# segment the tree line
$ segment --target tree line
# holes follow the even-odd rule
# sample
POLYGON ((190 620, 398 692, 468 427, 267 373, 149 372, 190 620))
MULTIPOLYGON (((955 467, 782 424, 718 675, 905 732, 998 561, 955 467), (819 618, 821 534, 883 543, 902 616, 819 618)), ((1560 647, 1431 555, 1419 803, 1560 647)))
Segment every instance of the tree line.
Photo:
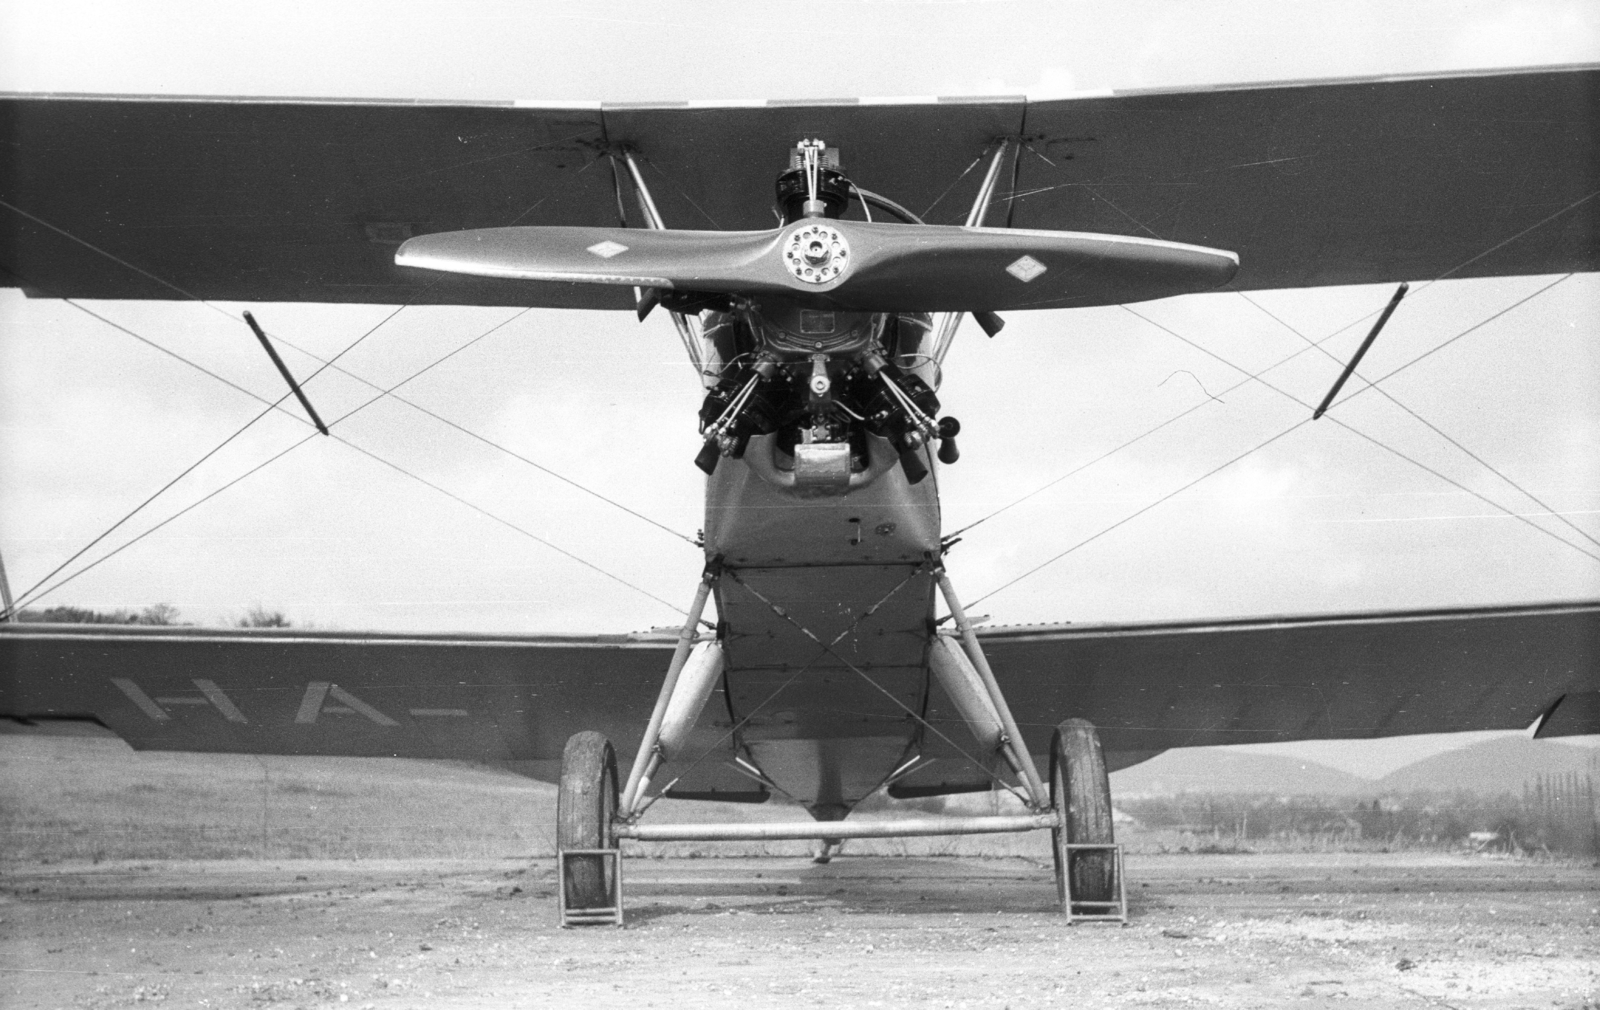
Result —
MULTIPOLYGON (((139 609, 121 608, 107 611, 70 605, 60 605, 39 609, 23 609, 16 614, 16 621, 26 623, 166 626, 192 626, 193 622, 182 621, 179 608, 167 603, 158 603, 139 609)), ((282 610, 268 608, 259 603, 253 605, 231 623, 241 628, 288 628, 293 624, 282 610)))

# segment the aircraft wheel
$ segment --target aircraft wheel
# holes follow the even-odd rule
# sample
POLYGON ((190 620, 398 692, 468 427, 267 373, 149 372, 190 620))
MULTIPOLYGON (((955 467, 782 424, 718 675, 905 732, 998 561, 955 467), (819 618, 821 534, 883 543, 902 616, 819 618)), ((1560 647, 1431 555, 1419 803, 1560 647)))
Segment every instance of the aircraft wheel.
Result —
MULTIPOLYGON (((598 732, 586 731, 573 735, 566 744, 562 760, 557 813, 557 847, 561 850, 613 848, 615 844, 612 829, 619 793, 615 753, 609 741, 598 732)), ((568 859, 565 901, 569 909, 600 907, 610 904, 615 882, 608 871, 607 861, 598 855, 568 859)))
MULTIPOLYGON (((1109 844, 1113 842, 1112 810, 1108 775, 1095 726, 1083 719, 1069 719, 1058 726, 1052 741, 1050 766, 1052 807, 1063 815, 1064 829, 1052 829, 1052 844, 1058 895, 1066 911, 1068 873, 1072 874, 1072 895, 1079 901, 1116 901, 1115 863, 1113 852, 1071 851, 1066 848, 1067 843, 1109 844)), ((1104 908, 1084 908, 1083 912, 1104 912, 1104 908)))

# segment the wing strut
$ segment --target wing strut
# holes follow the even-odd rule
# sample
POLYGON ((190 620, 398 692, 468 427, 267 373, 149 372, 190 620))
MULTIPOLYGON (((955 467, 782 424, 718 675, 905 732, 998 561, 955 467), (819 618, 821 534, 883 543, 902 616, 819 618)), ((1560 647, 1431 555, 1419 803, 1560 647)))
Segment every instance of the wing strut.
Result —
POLYGON ((318 431, 325 436, 329 435, 329 430, 323 422, 260 326, 247 309, 243 314, 245 320, 294 394, 313 422, 318 431))
POLYGON ((0 605, 3 605, 3 610, 0 610, 0 622, 14 622, 16 618, 14 603, 4 566, 3 557, 0 557, 0 605))
MULTIPOLYGON (((1010 147, 1010 139, 1003 139, 992 157, 987 171, 965 222, 965 228, 981 227, 989 209, 995 191, 999 170, 1010 147)), ((958 312, 942 313, 937 326, 937 336, 933 357, 935 362, 941 366, 964 314, 958 312)), ((992 339, 1004 325, 1000 317, 992 312, 978 312, 973 314, 975 320, 992 339)))
MULTIPOLYGON (((698 319, 692 320, 682 312, 669 313, 690 358, 701 378, 702 384, 713 385, 718 377, 707 373, 705 343, 698 319)), ((665 225, 632 152, 624 151, 623 156, 634 184, 641 211, 650 230, 665 230, 665 225)), ((641 322, 659 301, 659 292, 652 288, 640 292, 637 312, 641 322)))
POLYGON ((1332 402, 1369 349, 1377 336, 1409 289, 1409 283, 1401 283, 1390 301, 1374 324, 1371 330, 1313 414, 1313 420, 1320 419, 1330 406, 1332 402))

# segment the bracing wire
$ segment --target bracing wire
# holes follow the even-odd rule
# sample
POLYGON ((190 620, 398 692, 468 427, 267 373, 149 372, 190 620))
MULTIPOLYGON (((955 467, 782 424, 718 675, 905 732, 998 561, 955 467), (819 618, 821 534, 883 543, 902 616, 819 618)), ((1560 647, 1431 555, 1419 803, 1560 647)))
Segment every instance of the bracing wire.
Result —
MULTIPOLYGON (((353 443, 341 436, 335 435, 336 440, 444 494, 507 527, 528 537, 601 574, 662 604, 679 613, 683 613, 682 609, 645 590, 510 522, 412 473, 399 465, 353 443)), ((34 602, 126 549, 167 524, 281 457, 302 443, 292 446, 184 509, 64 579, 16 604, 17 609, 26 604, 34 602)), ((263 403, 269 402, 264 398, 155 343, 126 327, 91 312, 90 314, 109 323, 115 328, 224 383, 263 403)), ((386 396, 385 390, 377 394, 330 423, 331 428, 386 396)), ((291 411, 284 411, 287 415, 307 425, 310 421, 291 411)), ((424 368, 430 368, 457 352, 453 351, 424 368)), ((417 376, 413 375, 401 384, 417 376)))
MULTIPOLYGON (((1600 554, 1592 553, 1550 529, 1533 521, 1529 514, 1518 512, 1451 478, 1441 472, 1357 429, 1337 418, 1332 418, 1337 425, 1483 501, 1501 513, 1517 520, 1584 555, 1596 561, 1600 561, 1600 554)), ((1544 506, 1549 513, 1564 520, 1564 517, 1544 506)), ((1581 529, 1577 531, 1592 541, 1581 529)))
MULTIPOLYGON (((1220 393, 1190 407, 1077 466, 1058 477, 947 535, 945 539, 950 540, 995 517, 1020 505, 1092 466, 1152 435, 1228 394, 1271 372, 1309 351, 1310 347, 1301 348, 1225 388, 1220 393)), ((1344 398, 1348 400, 1432 355, 1537 297, 1573 275, 1568 274, 1516 301, 1479 322, 1465 329, 1413 359, 1378 378, 1344 398)), ((1320 345, 1375 316, 1375 311, 1346 324, 1315 343, 1320 345)))
MULTIPOLYGON (((18 612, 23 606, 33 603, 125 550, 167 524, 247 477, 303 443, 299 442, 255 467, 118 547, 46 589, 36 592, 43 584, 126 522, 171 487, 273 410, 283 410, 282 403, 288 398, 289 393, 272 402, 177 354, 90 310, 70 299, 64 299, 66 303, 172 357, 262 402, 267 402, 268 406, 243 426, 181 473, 69 558, 19 597, 11 612, 18 612)), ((368 337, 381 325, 394 317, 397 310, 345 348, 346 352, 368 337)), ((378 399, 376 397, 335 420, 336 424, 378 399)), ((284 411, 287 416, 304 421, 299 415, 289 411, 284 411)), ((346 353, 342 350, 332 361, 346 353)))
MULTIPOLYGON (((817 635, 782 608, 739 577, 736 572, 729 570, 728 575, 744 589, 768 607, 781 619, 795 628, 844 666, 859 676, 869 685, 881 693, 918 723, 937 736, 963 758, 975 765, 1002 787, 1022 798, 1020 794, 988 767, 963 748, 930 721, 869 675, 841 655, 833 648, 843 637, 843 632, 830 643, 823 643, 817 635)), ((924 571, 926 566, 920 566, 890 594, 924 571)), ((877 608, 875 604, 863 616, 877 608)))
MULTIPOLYGON (((1334 417, 1336 424, 1413 465, 1437 477, 1521 522, 1596 561, 1600 561, 1600 555, 1593 554, 1552 530, 1505 506, 1484 494, 1450 477, 1372 436, 1334 417)), ((1246 375, 1250 374, 1247 370, 1158 322, 1125 305, 1119 307, 1229 367, 1246 375)), ((1258 375, 1253 380, 1310 411, 1311 405, 1258 375)), ((1370 384, 1357 391, 1362 392, 1377 387, 1370 384)))
MULTIPOLYGON (((1302 347, 1215 394, 1206 393, 1209 398, 1181 411, 1081 464, 1003 506, 988 513, 945 536, 947 542, 984 523, 1020 505, 1094 465, 1124 450, 1195 412, 1209 405, 1211 401, 1224 402, 1221 397, 1247 385, 1251 381, 1280 367, 1308 352, 1309 348, 1302 347)), ((1345 332, 1376 313, 1372 313, 1365 317, 1351 321, 1328 335, 1319 343, 1324 343, 1345 332)))
MULTIPOLYGON (((177 475, 19 595, 18 600, 27 602, 36 590, 128 521, 172 487, 252 427, 273 410, 279 410, 291 394, 284 394, 177 475)), ((370 336, 408 305, 409 300, 345 347, 304 380, 306 384, 370 336)), ((110 325, 116 324, 69 298, 64 298, 66 304, 110 325)), ((19 610, 23 603, 16 603, 0 617, 7 618, 19 610)), ((13 277, 26 283, 25 279, 8 269, 0 268, 13 277)), ((217 379, 221 377, 202 369, 217 379)), ((228 383, 238 390, 243 387, 228 383)), ((125 332, 132 332, 117 326, 125 332)))
POLYGON ((668 174, 650 159, 636 153, 636 157, 650 167, 655 173, 670 184, 683 198, 687 202, 717 230, 722 230, 721 225, 697 202, 693 199, 677 180, 668 174))
MULTIPOLYGON (((1260 449, 1310 421, 1307 417, 1302 421, 1174 491, 1072 546, 1042 563, 972 601, 969 606, 975 605, 1041 570, 1089 543, 1260 449)), ((1534 529, 1583 554, 1596 560, 1600 558, 1556 533, 1420 462, 1333 417, 1338 425, 1487 503, 1501 512, 1527 524, 1534 529)), ((1304 353, 1321 342, 1307 341, 1310 346, 1302 348, 1285 358, 1255 373, 1251 373, 1126 306, 1120 307, 1247 376, 1223 392, 1228 392, 1252 381, 1257 381, 1309 409, 1309 405, 1265 380, 1262 376, 1292 358, 1304 353)), ((1405 369, 1547 291, 1573 275, 1567 274, 1457 334, 1428 351, 1354 392, 1351 397, 1375 388, 1376 384, 1405 369)), ((987 515, 946 537, 948 541, 960 533, 1036 495, 1076 473, 1196 410, 1210 401, 1198 404, 1100 456, 1076 468, 1068 474, 1034 491, 1015 502, 987 515)), ((1324 342, 1361 321, 1357 320, 1324 338, 1324 342)))
POLYGON ((172 522, 251 476, 270 464, 317 437, 319 433, 313 432, 235 478, 148 529, 46 588, 34 593, 29 599, 20 601, 16 604, 16 609, 34 603, 104 563, 172 522))
MULTIPOLYGON (((946 542, 1031 499, 1093 465, 1131 446, 1207 405, 1211 401, 1203 401, 1142 432, 998 509, 988 513, 945 536, 946 542)), ((1512 243, 1600 195, 1597 190, 1565 206, 1526 228, 1452 267, 1414 290, 1419 291, 1439 280, 1447 278, 1487 255, 1512 243)), ((1570 277, 1569 273, 1466 329, 1409 362, 1375 380, 1367 380, 1369 385, 1349 395, 1354 396, 1398 373, 1531 300, 1570 277)), ((1215 399, 1260 378, 1314 348, 1322 349, 1322 345, 1352 328, 1376 316, 1378 311, 1374 310, 1338 328, 1319 341, 1306 340, 1310 346, 1302 347, 1226 388, 1215 399)), ((1097 191, 1090 190, 1091 194, 1104 202, 1122 216, 1153 236, 1161 237, 1097 191)), ((1052 167, 1058 166, 1025 141, 1022 146, 1052 167)))
MULTIPOLYGON (((461 425, 415 401, 393 392, 422 374, 418 372, 402 382, 383 391, 384 395, 477 441, 535 469, 693 546, 698 546, 693 538, 576 481, 481 434, 461 425)), ((451 353, 448 357, 458 353, 530 311, 527 307, 451 353)), ((372 389, 383 389, 380 386, 344 368, 336 368, 340 373, 372 389)), ((289 340, 279 337, 279 342, 317 361, 322 359, 289 340)), ((445 359, 440 359, 423 370, 430 369, 445 359)))
MULTIPOLYGON (((597 499, 621 510, 693 546, 699 546, 693 538, 661 523, 623 504, 584 486, 557 472, 515 452, 434 412, 404 397, 394 396, 396 400, 456 430, 545 473, 597 499)), ((190 291, 132 263, 125 259, 21 208, 0 198, 0 205, 27 219, 60 235, 190 300, 197 302, 231 320, 237 320, 232 313, 190 291)), ((278 335, 274 335, 279 342, 307 356, 321 365, 302 385, 309 381, 353 347, 348 347, 333 359, 323 359, 297 344, 278 335)), ((434 287, 437 282, 432 282, 413 294, 408 301, 378 323, 374 330, 386 323, 402 310, 434 287)), ((337 371, 373 389, 381 387, 342 367, 337 367, 337 371)), ((68 299, 64 299, 69 304, 113 326, 118 325, 68 299)), ((547 195, 534 203, 515 220, 521 220, 550 197, 547 195)), ((563 141, 553 141, 548 144, 535 146, 519 153, 536 150, 563 141)), ((574 177, 588 170, 595 162, 590 162, 577 172, 574 177)), ((524 309, 511 318, 518 318, 529 309, 524 309)), ((23 278, 9 270, 5 271, 23 281, 23 278)), ((222 379, 237 390, 243 388, 222 379)), ((693 204, 692 200, 684 193, 685 198, 693 204)), ((164 351, 159 345, 150 344, 164 351)), ((208 371, 215 378, 222 378, 208 371)), ((370 335, 371 330, 360 339, 370 335)), ((501 326, 512 321, 508 319, 501 326)), ((397 389, 398 385, 390 389, 397 389)))
MULTIPOLYGON (((784 611, 729 571, 730 577, 776 612, 780 617, 799 628, 824 650, 798 668, 777 688, 759 702, 682 770, 676 772, 673 782, 680 780, 691 772, 732 738, 760 712, 780 696, 804 674, 814 667, 825 655, 832 655, 844 662, 831 648, 840 642, 905 586, 926 570, 926 566, 918 565, 910 574, 857 616, 826 645, 807 629, 799 625, 784 611)), ((956 750, 992 776, 993 772, 952 743, 956 750)), ((997 778, 1002 787, 1011 787, 997 778)), ((918 714, 913 713, 921 721, 927 721, 918 714)), ((930 724, 936 734, 944 735, 930 724)), ((879 690, 885 690, 874 683, 879 690)), ((662 792, 670 788, 671 783, 662 792)))
MULTIPOLYGON (((194 507, 193 505, 121 546, 65 579, 39 592, 41 586, 89 550, 147 506, 167 490, 241 435, 263 417, 274 410, 283 410, 281 404, 288 398, 288 393, 274 402, 269 402, 267 408, 253 418, 245 425, 211 450, 124 516, 37 582, 17 598, 12 607, 1 616, 7 617, 71 581, 91 568, 95 567, 131 546, 148 535, 194 507)), ((561 475, 498 444, 444 418, 402 397, 394 398, 423 412, 460 431, 508 454, 530 465, 562 480, 596 497, 654 525, 692 544, 693 540, 606 497, 577 484, 561 475)), ((235 389, 263 402, 268 402, 262 397, 208 369, 161 346, 126 327, 119 324, 71 299, 63 299, 67 304, 116 329, 141 341, 149 346, 170 356, 235 389)), ((341 367, 336 370, 364 383, 371 388, 380 389, 380 395, 369 400, 355 410, 360 410, 405 384, 487 336, 530 310, 523 309, 508 319, 503 321, 484 333, 462 345, 398 383, 385 390, 341 367)), ((327 368, 334 365, 337 360, 391 319, 410 303, 396 309, 331 359, 323 359, 279 337, 280 341, 321 363, 320 367, 304 381, 308 382, 327 368)), ((648 595, 653 599, 681 612, 678 608, 624 580, 616 579, 624 584, 648 595)), ((563 553, 568 553, 536 536, 533 538, 563 553)), ((357 411, 351 411, 333 423, 338 423, 357 411)), ((5 271, 20 280, 20 276, 9 270, 5 271)), ((298 415, 285 411, 288 415, 299 419, 298 415)), ((569 555, 583 564, 588 564, 575 556, 569 555)), ((207 500, 215 494, 207 496, 200 501, 207 500)), ((463 503, 475 508, 471 503, 463 501, 463 503)), ((518 529, 518 531, 533 536, 526 531, 518 529)), ((256 471, 251 469, 244 477, 256 471)), ((236 481, 217 491, 224 490, 236 481)), ((612 578, 617 579, 607 573, 603 573, 612 578)), ((497 517, 489 516, 499 521, 497 517)), ((174 286, 174 290, 181 290, 174 286)))
POLYGON ((482 507, 358 445, 339 435, 334 435, 334 439, 386 466, 428 487, 498 523, 539 543, 581 565, 609 579, 646 596, 680 614, 688 614, 682 608, 629 581, 482 507))
MULTIPOLYGON (((1378 385, 1402 371, 1407 369, 1475 331, 1507 314, 1574 276, 1574 273, 1568 273, 1505 307, 1413 359, 1373 380, 1367 380, 1370 385, 1378 385)), ((1365 391, 1366 387, 1349 394, 1346 399, 1352 398, 1365 391)), ((1374 313, 1365 318, 1371 318, 1374 313)))
POLYGON ((1187 483, 1087 537, 1041 563, 982 595, 966 603, 966 607, 970 608, 1027 578, 1187 490, 1311 422, 1310 418, 1306 417, 1262 442, 1226 461, 1187 483))
POLYGON ((128 512, 17 596, 18 601, 0 615, 0 619, 10 619, 29 599, 32 593, 74 562, 135 516, 152 502, 244 433, 263 417, 274 410, 279 404, 275 403, 257 414, 230 435, 172 478, 128 512))
MULTIPOLYGON (((1600 548, 1600 541, 1509 476, 1401 401, 1386 389, 1370 382, 1358 372, 1354 375, 1368 384, 1363 388, 1370 388, 1473 460, 1594 545, 1600 548)), ((1241 291, 1240 297, 1333 361, 1342 364, 1336 356, 1241 291)), ((1561 281, 1574 276, 1569 273, 1561 281)))
MULTIPOLYGON (((1075 467, 1056 478, 945 536, 945 541, 950 541, 970 530, 1020 505, 1094 465, 1158 432, 1213 402, 1224 402, 1221 397, 1246 385, 1255 378, 1279 367, 1307 352, 1308 348, 1301 348, 1213 395, 1208 392, 1208 398, 1176 414, 1075 467)), ((1323 339, 1329 340, 1360 322, 1356 319, 1323 339)))
POLYGON ((130 262, 123 258, 21 208, 0 198, 0 206, 42 226, 182 296, 186 299, 195 301, 228 318, 237 321, 236 317, 219 306, 130 262))
POLYGON ((985 155, 991 150, 993 145, 990 145, 978 154, 972 161, 942 193, 918 216, 925 220, 934 208, 970 174, 975 167, 981 163, 985 155))
POLYGON ((1554 212, 1541 220, 1460 263, 1419 286, 1419 290, 1447 278, 1479 260, 1518 240, 1541 227, 1579 207, 1600 195, 1600 190, 1595 190, 1554 212))
MULTIPOLYGON (((494 441, 450 420, 410 399, 397 395, 393 398, 405 405, 579 490, 694 546, 699 546, 693 538, 661 523, 617 501, 599 493, 494 441)), ((53 224, 27 212, 1 199, 1 205, 151 280, 232 320, 237 318, 220 307, 140 267, 53 224)), ((333 359, 324 359, 296 343, 274 333, 278 342, 319 363, 320 367, 301 384, 304 385, 352 348, 348 347, 333 359)), ((70 305, 167 353, 165 349, 69 299, 62 299, 70 305)), ((438 282, 433 282, 411 296, 409 300, 378 323, 374 330, 388 322, 402 309, 412 304, 438 282)), ((339 365, 334 370, 373 389, 379 389, 378 385, 339 365)), ((524 309, 492 329, 491 333, 526 313, 530 309, 524 309)), ((243 392, 243 387, 202 368, 208 374, 243 392)), ((524 216, 542 203, 542 199, 524 212, 524 216)), ((25 280, 8 269, 0 267, 19 280, 25 280)), ((391 392, 405 382, 389 388, 391 392)), ((372 334, 370 330, 360 340, 372 334)))

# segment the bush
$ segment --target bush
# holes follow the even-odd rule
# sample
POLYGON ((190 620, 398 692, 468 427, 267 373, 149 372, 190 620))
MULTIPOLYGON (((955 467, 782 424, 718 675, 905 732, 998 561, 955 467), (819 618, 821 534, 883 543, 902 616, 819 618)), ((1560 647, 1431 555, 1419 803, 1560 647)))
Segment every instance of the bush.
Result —
POLYGON ((1134 818, 1145 828, 1178 832, 1203 845, 1227 843, 1236 849, 1254 842, 1349 845, 1359 842, 1394 847, 1471 847, 1518 853, 1540 852, 1578 856, 1600 856, 1600 821, 1596 815, 1594 786, 1590 776, 1542 776, 1527 785, 1522 796, 1418 792, 1351 801, 1342 797, 1206 794, 1130 798, 1117 802, 1118 809, 1134 818))
POLYGON ((43 623, 90 624, 120 624, 170 626, 179 624, 180 610, 168 603, 157 603, 136 612, 125 608, 107 612, 68 605, 53 606, 42 610, 24 609, 17 614, 18 622, 43 623))
POLYGON ((269 610, 261 604, 257 603, 250 607, 237 623, 238 627, 245 628, 286 628, 291 626, 291 622, 281 610, 269 610))

